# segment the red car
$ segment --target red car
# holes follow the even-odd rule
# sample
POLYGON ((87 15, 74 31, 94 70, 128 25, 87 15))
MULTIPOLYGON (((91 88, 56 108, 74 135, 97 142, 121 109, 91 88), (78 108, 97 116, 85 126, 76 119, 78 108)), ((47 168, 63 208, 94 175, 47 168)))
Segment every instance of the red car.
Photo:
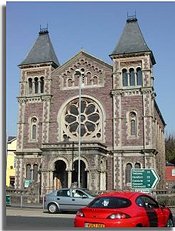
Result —
POLYGON ((98 228, 129 227, 174 227, 173 217, 170 209, 164 206, 159 205, 157 201, 150 196, 144 193, 136 192, 111 192, 102 194, 93 199, 88 206, 81 208, 76 214, 74 221, 74 227, 98 228))

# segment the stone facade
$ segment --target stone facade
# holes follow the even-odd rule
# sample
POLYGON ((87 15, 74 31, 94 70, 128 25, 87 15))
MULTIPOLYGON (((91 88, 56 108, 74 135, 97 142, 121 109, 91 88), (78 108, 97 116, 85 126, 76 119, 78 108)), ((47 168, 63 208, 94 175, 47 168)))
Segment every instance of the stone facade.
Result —
POLYGON ((29 179, 33 182, 39 182, 41 195, 59 187, 69 187, 73 184, 78 182, 78 170, 80 163, 80 178, 81 186, 95 191, 131 189, 131 185, 130 172, 132 168, 151 168, 156 169, 160 177, 160 181, 157 187, 164 188, 165 178, 164 174, 165 156, 164 131, 165 124, 155 101, 155 94, 153 84, 153 74, 152 72, 153 64, 150 57, 150 53, 144 52, 137 54, 119 56, 117 55, 111 55, 113 65, 110 65, 80 50, 80 52, 62 66, 56 66, 51 62, 27 63, 20 65, 21 71, 19 105, 19 112, 16 157, 17 155, 16 188, 23 188, 25 180, 29 179), (125 86, 122 78, 124 77, 124 70, 132 70, 138 81, 138 77, 141 72, 141 83, 130 86, 125 86), (80 88, 79 83, 81 77, 81 115, 79 110, 80 96, 80 88), (81 121, 81 135, 79 138, 79 123, 81 121), (76 74, 77 69, 81 71, 81 76, 76 74))

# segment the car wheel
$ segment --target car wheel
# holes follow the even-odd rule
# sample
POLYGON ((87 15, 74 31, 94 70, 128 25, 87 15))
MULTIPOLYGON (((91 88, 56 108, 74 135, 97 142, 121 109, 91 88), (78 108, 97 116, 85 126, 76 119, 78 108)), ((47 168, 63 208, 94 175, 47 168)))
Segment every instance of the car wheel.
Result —
POLYGON ((172 218, 169 218, 167 222, 166 228, 167 227, 174 227, 174 223, 172 218))
POLYGON ((58 212, 58 208, 56 204, 52 203, 48 205, 48 209, 49 213, 52 213, 53 214, 58 212))

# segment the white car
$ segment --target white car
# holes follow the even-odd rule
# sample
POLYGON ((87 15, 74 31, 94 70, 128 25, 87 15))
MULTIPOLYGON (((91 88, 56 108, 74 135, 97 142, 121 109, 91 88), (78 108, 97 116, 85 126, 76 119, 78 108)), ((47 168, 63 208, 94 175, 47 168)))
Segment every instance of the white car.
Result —
POLYGON ((57 213, 63 211, 76 211, 81 208, 87 205, 94 199, 96 195, 95 195, 87 189, 83 188, 61 188, 63 189, 55 190, 45 195, 44 200, 44 210, 46 210, 50 213, 57 213))

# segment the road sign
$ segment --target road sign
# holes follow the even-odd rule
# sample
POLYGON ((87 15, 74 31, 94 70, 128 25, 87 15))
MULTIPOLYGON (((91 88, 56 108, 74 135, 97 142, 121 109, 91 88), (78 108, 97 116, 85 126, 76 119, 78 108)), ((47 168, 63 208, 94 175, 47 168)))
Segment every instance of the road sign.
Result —
POLYGON ((155 187, 159 180, 159 177, 154 169, 146 169, 136 168, 131 170, 131 187, 135 189, 139 188, 140 189, 151 189, 155 187))
POLYGON ((34 181, 30 180, 24 180, 24 187, 26 188, 30 187, 28 186, 34 181))

